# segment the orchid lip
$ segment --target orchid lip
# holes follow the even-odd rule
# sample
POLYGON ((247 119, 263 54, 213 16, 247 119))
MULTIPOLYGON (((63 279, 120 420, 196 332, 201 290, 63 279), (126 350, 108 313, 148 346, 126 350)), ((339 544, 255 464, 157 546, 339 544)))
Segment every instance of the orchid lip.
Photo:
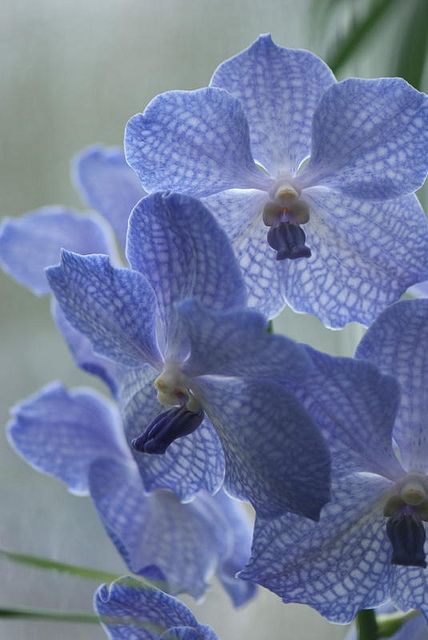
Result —
POLYGON ((276 225, 269 228, 267 239, 269 246, 277 252, 276 259, 281 260, 287 259, 294 260, 300 258, 308 258, 312 255, 310 248, 306 246, 306 234, 300 226, 287 221, 283 221, 276 225))
POLYGON ((198 411, 190 411, 184 404, 183 406, 175 407, 161 413, 150 423, 143 433, 132 440, 131 445, 137 451, 142 453, 159 454, 163 454, 170 445, 177 439, 190 434, 198 428, 204 419, 204 413, 202 409, 198 411))
POLYGON ((422 520, 420 516, 414 508, 410 506, 406 506, 398 509, 396 513, 388 520, 386 527, 387 534, 392 546, 392 553, 391 564, 400 566, 427 567, 426 558, 424 548, 426 537, 425 528, 422 520))

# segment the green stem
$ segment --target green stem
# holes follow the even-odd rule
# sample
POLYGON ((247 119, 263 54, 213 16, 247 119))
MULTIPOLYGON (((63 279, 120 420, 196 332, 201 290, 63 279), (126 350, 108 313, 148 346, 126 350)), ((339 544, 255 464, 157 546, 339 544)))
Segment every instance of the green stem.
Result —
POLYGON ((100 619, 97 615, 84 613, 71 613, 48 610, 39 610, 28 608, 12 608, 0 607, 0 618, 27 620, 35 620, 53 622, 84 623, 99 623, 100 619))
POLYGON ((358 612, 356 619, 357 632, 357 636, 358 640, 378 640, 379 637, 378 632, 378 627, 376 619, 376 615, 373 609, 366 609, 358 612))
POLYGON ((76 576, 103 582, 111 582, 116 580, 121 577, 120 575, 91 568, 59 562, 42 557, 26 554, 11 552, 0 548, 0 558, 4 558, 11 561, 40 569, 49 570, 54 570, 76 576))

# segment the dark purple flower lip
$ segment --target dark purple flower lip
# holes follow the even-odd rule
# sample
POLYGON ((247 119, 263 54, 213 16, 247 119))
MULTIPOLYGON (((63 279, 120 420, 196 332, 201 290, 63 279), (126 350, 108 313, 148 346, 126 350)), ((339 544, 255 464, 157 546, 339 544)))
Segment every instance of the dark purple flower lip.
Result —
POLYGON ((204 418, 204 413, 202 409, 195 411, 191 411, 183 404, 182 406, 174 407, 159 414, 148 426, 143 433, 132 440, 131 445, 137 451, 142 453, 159 454, 163 454, 172 442, 193 432, 199 427, 204 418))
POLYGON ((268 245, 277 252, 276 257, 277 260, 307 258, 311 257, 311 250, 306 244, 306 234, 300 226, 291 222, 284 221, 270 227, 267 236, 268 245))
POLYGON ((388 519, 386 527, 386 531, 392 546, 392 552, 391 564, 402 566, 427 567, 426 556, 424 549, 426 535, 424 522, 428 521, 428 495, 427 478, 419 473, 410 473, 397 482, 394 492, 389 497, 384 508, 384 514, 388 519))
POLYGON ((397 510, 395 514, 388 519, 386 527, 387 534, 392 546, 392 552, 391 564, 400 566, 427 567, 426 558, 424 547, 426 536, 424 524, 421 517, 415 508, 409 505, 405 505, 397 510))

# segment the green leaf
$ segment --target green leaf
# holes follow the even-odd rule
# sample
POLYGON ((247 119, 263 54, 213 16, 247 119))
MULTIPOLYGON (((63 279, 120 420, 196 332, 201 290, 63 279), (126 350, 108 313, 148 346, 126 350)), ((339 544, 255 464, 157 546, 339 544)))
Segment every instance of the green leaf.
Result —
POLYGON ((0 549, 0 558, 4 558, 10 561, 45 570, 54 570, 76 576, 104 582, 111 582, 121 577, 120 575, 91 568, 55 561, 42 557, 33 555, 18 553, 0 549))
POLYGON ((72 613, 49 610, 40 610, 29 608, 12 608, 0 607, 0 618, 18 619, 32 621, 36 620, 54 622, 83 623, 99 623, 100 619, 97 615, 85 613, 72 613))
MULTIPOLYGON (((100 616, 90 613, 69 612, 21 607, 0 607, 0 618, 13 620, 53 622, 59 622, 81 624, 97 624, 102 623, 112 625, 128 626, 143 629, 160 637, 168 630, 165 626, 158 625, 147 621, 140 621, 137 617, 125 616, 118 617, 100 616)), ((135 615, 138 616, 138 611, 135 615)))
POLYGON ((332 70, 336 73, 354 54, 359 47, 376 26, 383 20, 389 10, 396 2, 396 0, 372 0, 371 5, 367 13, 361 17, 359 21, 353 24, 351 30, 344 34, 334 48, 333 52, 327 58, 327 62, 332 70))
POLYGON ((416 0, 413 4, 414 8, 410 15, 401 43, 394 73, 399 76, 404 78, 417 89, 421 89, 423 74, 426 62, 427 49, 428 45, 428 4, 427 0, 416 0))

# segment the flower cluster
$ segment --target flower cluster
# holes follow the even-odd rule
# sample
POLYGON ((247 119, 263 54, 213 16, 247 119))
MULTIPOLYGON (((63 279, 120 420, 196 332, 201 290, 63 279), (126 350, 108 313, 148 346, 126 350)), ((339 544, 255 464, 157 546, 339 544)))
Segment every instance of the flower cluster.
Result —
POLYGON ((99 213, 82 214, 55 206, 4 222, 0 231, 0 261, 5 271, 36 294, 53 293, 52 314, 78 365, 107 384, 108 399, 89 389, 70 391, 55 382, 14 408, 7 435, 14 449, 35 468, 65 482, 71 492, 90 495, 107 532, 132 573, 153 584, 128 578, 98 590, 94 605, 110 638, 216 639, 215 632, 199 623, 174 596, 184 591, 199 599, 215 573, 237 607, 252 598, 257 583, 280 595, 284 601, 309 604, 333 622, 350 622, 360 609, 376 607, 390 599, 400 609, 418 608, 428 617, 427 525, 428 519, 428 355, 423 345, 428 339, 428 300, 397 301, 406 288, 428 279, 428 223, 414 192, 424 183, 428 167, 428 98, 400 79, 336 81, 328 67, 311 52, 278 48, 267 35, 260 37, 250 48, 220 65, 206 89, 164 92, 128 122, 125 138, 126 159, 120 150, 95 147, 83 151, 74 163, 74 179, 87 204, 99 213), (268 321, 286 305, 315 314, 330 328, 357 321, 370 326, 354 357, 337 359, 269 331, 268 321), (244 506, 236 500, 248 502, 256 511, 254 539, 244 506))

